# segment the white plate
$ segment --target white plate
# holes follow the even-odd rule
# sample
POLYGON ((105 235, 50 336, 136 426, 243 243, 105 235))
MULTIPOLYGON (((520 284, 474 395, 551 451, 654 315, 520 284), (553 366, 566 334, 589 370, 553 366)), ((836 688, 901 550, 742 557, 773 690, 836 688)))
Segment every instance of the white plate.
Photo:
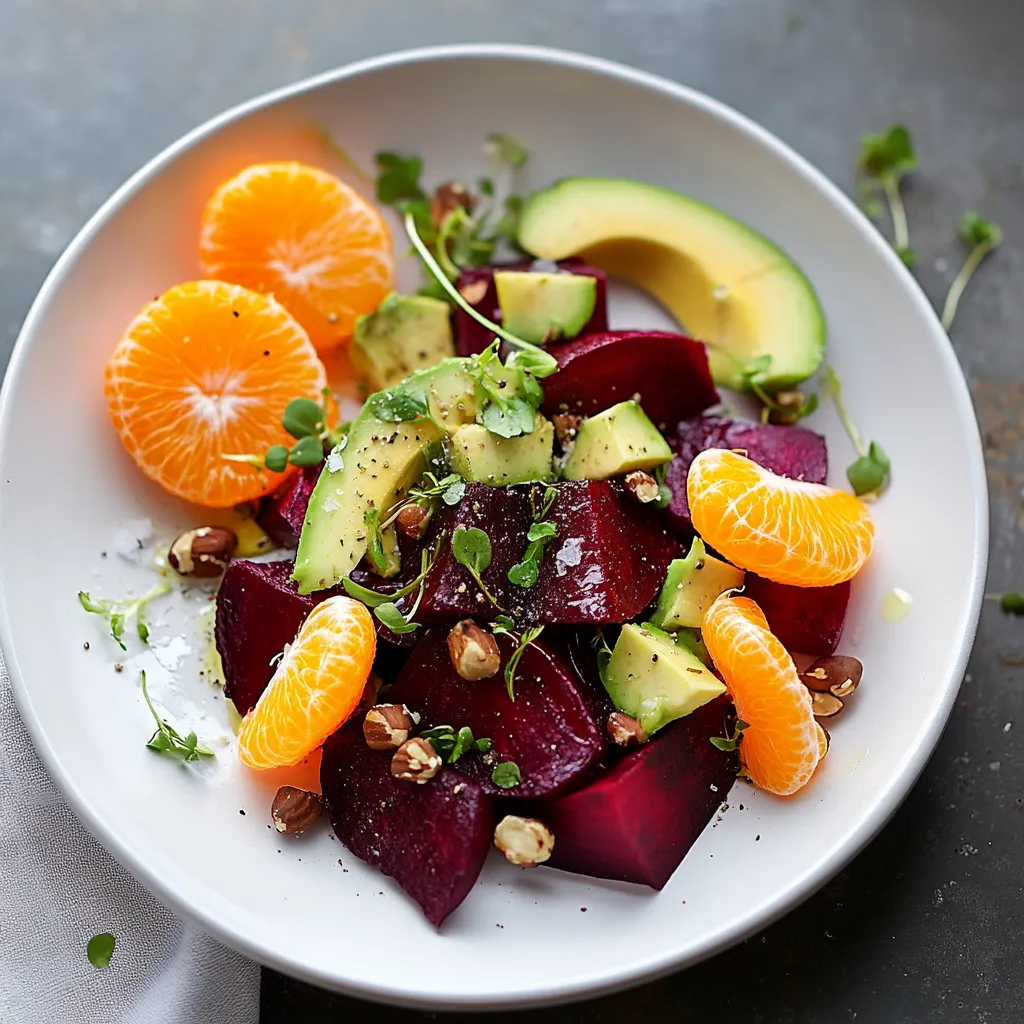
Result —
MULTIPOLYGON (((655 976, 722 950, 782 914, 825 882, 873 836, 903 799, 933 749, 954 700, 974 635, 985 567, 988 504, 980 444, 965 382, 937 320, 911 276, 849 200, 779 140, 722 105, 671 82, 592 58, 521 46, 471 46, 424 50, 363 62, 253 101, 210 122, 166 150, 115 193, 73 242, 44 285, 21 333, 3 391, 0 520, 3 650, 22 712, 45 761, 75 810, 110 850, 169 904, 260 961, 317 983, 384 1000, 438 1006, 502 1006, 584 996, 655 976), (529 187, 576 173, 641 178, 698 196, 751 223, 790 252, 816 286, 829 319, 829 349, 856 420, 892 454, 894 486, 876 507, 878 542, 872 564, 857 583, 843 647, 865 662, 865 680, 853 707, 833 730, 832 750, 814 783, 797 800, 773 800, 741 786, 718 827, 707 830, 661 894, 544 869, 526 874, 492 857, 478 887, 439 933, 389 881, 364 867, 323 832, 295 843, 267 830, 270 784, 245 777, 226 746, 213 766, 185 769, 144 749, 152 723, 140 699, 136 670, 149 663, 154 691, 171 716, 212 740, 227 733, 223 704, 195 672, 195 640, 177 606, 154 611, 155 654, 131 650, 120 675, 111 668, 119 652, 75 600, 78 589, 140 592, 153 578, 145 563, 116 554, 114 534, 127 521, 150 518, 157 537, 194 523, 194 512, 167 498, 134 469, 105 418, 102 366, 125 325, 144 302, 176 282, 197 276, 196 229, 203 201, 217 183, 254 159, 299 158, 343 170, 311 126, 322 124, 366 167, 380 147, 423 155, 429 182, 474 174, 486 132, 510 131, 530 146, 529 187), (901 625, 886 624, 878 611, 884 594, 897 585, 914 595, 913 612, 901 625)), ((812 422, 829 437, 833 481, 840 484, 852 451, 830 408, 812 422)), ((632 326, 619 306, 612 314, 618 326, 632 326)))

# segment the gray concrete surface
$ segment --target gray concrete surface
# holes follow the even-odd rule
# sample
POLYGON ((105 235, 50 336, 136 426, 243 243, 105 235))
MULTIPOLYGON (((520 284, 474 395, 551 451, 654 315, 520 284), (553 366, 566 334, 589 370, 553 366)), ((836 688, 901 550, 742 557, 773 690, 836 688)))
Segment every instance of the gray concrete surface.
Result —
MULTIPOLYGON (((955 228, 963 209, 976 206, 1002 224, 1008 240, 967 298, 952 341, 972 386, 986 440, 992 498, 991 590, 1023 589, 1024 381, 1021 257, 1024 234, 1024 6, 1017 0, 516 0, 1 0, 0 13, 0 352, 6 357, 33 295, 61 248, 108 193, 151 155, 195 123, 254 93, 362 56, 427 43, 476 40, 545 43, 606 55, 699 87, 757 118, 849 189, 858 135, 902 118, 912 127, 922 162, 907 199, 923 288, 938 302, 958 255, 955 228)), ((645 988, 594 1002, 530 1014, 539 1022, 701 1020, 724 1024, 941 1024, 972 1021, 1006 1024, 1024 1019, 1024 965, 1021 944, 1024 776, 1024 624, 988 606, 956 712, 923 779, 883 835, 825 890, 766 933, 702 966, 645 988)), ((314 1024, 341 1019, 407 1022, 424 1018, 325 994, 265 971, 262 1002, 264 1024, 314 1024)))

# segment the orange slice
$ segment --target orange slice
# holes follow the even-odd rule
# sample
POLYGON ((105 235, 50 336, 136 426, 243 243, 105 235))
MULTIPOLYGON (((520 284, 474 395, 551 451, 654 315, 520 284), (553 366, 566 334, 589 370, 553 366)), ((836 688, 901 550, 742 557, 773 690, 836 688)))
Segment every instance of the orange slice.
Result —
POLYGON ((373 312, 394 286, 394 261, 390 231, 378 210, 349 186, 322 170, 295 162, 254 164, 220 186, 209 200, 201 220, 200 259, 204 275, 234 282, 264 293, 272 293, 304 327, 318 352, 334 348, 353 335, 357 316, 373 312))
POLYGON ((106 366, 105 386, 109 415, 123 443, 142 471, 172 494, 209 507, 227 507, 259 497, 273 490, 283 476, 222 458, 226 454, 263 454, 271 445, 295 443, 281 425, 282 414, 292 398, 307 397, 319 402, 327 382, 325 370, 302 328, 275 299, 219 281, 200 281, 176 286, 145 307, 127 329, 106 366))
POLYGON ((841 583, 855 576, 871 554, 875 529, 866 505, 852 494, 820 485, 787 479, 776 475, 747 458, 729 450, 711 449, 701 452, 691 464, 687 478, 687 495, 694 527, 704 542, 737 566, 779 583, 805 587, 823 587, 841 583))
POLYGON ((722 676, 736 706, 738 718, 747 724, 739 743, 740 757, 753 784, 777 796, 791 796, 808 783, 827 746, 826 737, 814 718, 810 693, 800 681, 792 658, 771 631, 759 606, 748 598, 722 595, 712 604, 703 621, 702 636, 715 665, 722 676))
POLYGON ((364 605, 346 596, 335 596, 316 606, 304 622, 293 644, 287 647, 269 684, 254 708, 244 717, 238 734, 239 754, 244 764, 260 770, 297 764, 317 748, 350 717, 359 704, 374 660, 376 637, 372 616, 364 605))

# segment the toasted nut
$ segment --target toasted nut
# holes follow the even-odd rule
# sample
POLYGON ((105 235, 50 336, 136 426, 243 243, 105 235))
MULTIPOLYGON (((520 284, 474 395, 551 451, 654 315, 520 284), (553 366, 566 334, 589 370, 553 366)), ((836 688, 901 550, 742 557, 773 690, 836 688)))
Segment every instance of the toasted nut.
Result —
POLYGON ((448 215, 461 207, 471 213, 476 202, 475 198, 464 185, 455 181, 450 181, 439 185, 430 201, 430 219, 436 228, 440 228, 443 222, 448 215))
POLYGON ((638 746, 647 742, 649 738, 645 731, 636 719, 620 711, 610 713, 606 721, 606 733, 611 742, 621 747, 630 748, 638 746))
POLYGON ((391 763, 391 773, 397 779, 424 784, 436 775, 442 766, 442 760, 428 740, 418 737, 404 741, 395 753, 391 763))
POLYGON ((659 487, 655 478, 642 470, 636 470, 627 474, 624 481, 627 490, 642 503, 647 503, 657 500, 659 496, 659 487))
POLYGON ((172 568, 181 575, 207 578, 220 576, 226 568, 238 544, 237 535, 232 531, 223 527, 207 526, 187 531, 176 538, 170 547, 168 561, 172 568))
POLYGON ((282 786, 277 792, 272 803, 271 814, 276 829, 280 832, 290 834, 298 834, 309 828, 319 819, 322 809, 322 800, 318 794, 290 786, 282 786))
POLYGON ((483 300, 487 293, 488 289, 488 282, 485 280, 475 280, 460 286, 459 291, 462 296, 470 305, 475 306, 483 300))
POLYGON ((423 537, 430 519, 430 511, 416 504, 405 505, 398 513, 395 522, 396 531, 411 539, 419 539, 423 537))
POLYGON ((805 395, 799 390, 780 390, 772 396, 774 405, 769 408, 768 418, 770 423, 786 425, 793 424, 799 420, 805 404, 805 395))
POLYGON ((846 697, 858 687, 863 671, 862 663, 854 657, 839 655, 831 655, 817 660, 801 674, 801 679, 810 689, 822 692, 832 692, 835 696, 846 697), (837 686, 843 692, 836 692, 837 686))
POLYGON ((815 717, 822 718, 830 718, 839 714, 844 708, 844 702, 830 693, 810 690, 812 701, 812 712, 815 717))
POLYGON ((363 723, 364 738, 371 749, 380 750, 396 749, 405 743, 413 726, 412 717, 403 705, 384 704, 374 706, 368 710, 363 723))
POLYGON ((543 863, 549 859, 554 849, 555 837, 549 828, 537 819, 520 817, 515 815, 506 815, 495 828, 494 843, 510 863, 518 866, 529 867, 536 866, 543 863))
POLYGON ((456 624, 449 633, 448 644, 451 660, 458 674, 464 679, 474 681, 494 676, 500 668, 500 655, 497 643, 493 635, 479 627, 472 619, 466 619, 456 624))
POLYGON ((559 443, 563 449, 569 448, 575 441, 583 417, 570 413, 556 413, 551 418, 559 443))

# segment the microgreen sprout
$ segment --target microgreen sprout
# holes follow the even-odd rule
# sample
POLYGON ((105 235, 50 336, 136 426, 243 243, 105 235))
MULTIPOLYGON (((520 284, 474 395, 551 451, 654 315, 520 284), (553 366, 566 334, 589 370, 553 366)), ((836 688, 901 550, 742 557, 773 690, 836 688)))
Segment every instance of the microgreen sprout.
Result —
POLYGON ((737 719, 735 723, 734 732, 730 736, 727 728, 725 737, 710 737, 711 744, 721 751, 735 751, 738 747, 743 733, 749 726, 747 722, 737 719))
POLYGON ((521 773, 517 764, 512 761, 507 761, 496 766, 493 771, 491 777, 493 783, 503 789, 508 789, 517 787, 521 782, 521 773))
MULTIPOLYGON (((541 563, 545 549, 557 535, 557 527, 555 523, 543 520, 557 499, 557 489, 549 485, 545 490, 540 509, 534 509, 534 523, 530 526, 526 537, 528 545, 521 561, 510 568, 507 575, 509 580, 516 585, 526 588, 534 586, 537 582, 541 563)), ((531 504, 533 501, 533 494, 531 490, 531 504)))
POLYGON ((982 262, 988 254, 1001 245, 1003 238, 1001 229, 993 222, 984 219, 975 211, 968 211, 963 215, 959 232, 960 239, 968 249, 968 255, 949 288, 941 316, 942 325, 947 332, 952 328, 960 300, 968 284, 982 262))
POLYGON ((140 673, 142 692, 146 703, 158 727, 145 746, 150 749, 174 758, 179 758, 184 762, 195 762, 201 757, 211 757, 215 756, 212 750, 199 745, 196 733, 193 731, 183 738, 166 720, 162 719, 156 710, 148 694, 145 671, 140 673))
POLYGON ((455 730, 451 725, 440 725, 420 732, 421 737, 428 740, 440 756, 449 763, 453 763, 469 752, 487 753, 491 748, 493 742, 488 738, 475 738, 472 731, 467 725, 455 730))
POLYGON ((502 610, 500 605, 483 582, 482 576, 490 566, 492 558, 492 549, 489 537, 483 530, 475 527, 469 528, 458 526, 453 533, 450 545, 455 559, 466 568, 484 594, 497 609, 502 610))
POLYGON ((878 494, 886 484, 891 471, 891 461, 881 445, 873 441, 867 443, 847 412, 843 399, 841 382, 832 367, 826 367, 822 376, 822 383, 827 394, 831 397, 841 421, 859 457, 847 469, 847 476, 853 490, 858 496, 878 494))
POLYGON ((330 388, 323 388, 323 404, 319 404, 310 398, 300 397, 289 402, 282 416, 282 426, 296 441, 291 447, 279 444, 270 446, 263 455, 227 453, 221 455, 221 460, 249 465, 260 471, 266 470, 277 473, 284 472, 289 464, 299 467, 315 466, 323 462, 325 457, 325 444, 329 446, 335 442, 343 448, 344 436, 337 440, 327 424, 330 388))
POLYGON ((503 673, 510 699, 514 699, 514 692, 515 678, 518 665, 528 646, 536 641, 544 630, 543 626, 530 627, 521 631, 517 630, 514 622, 510 617, 501 615, 491 625, 493 634, 497 635, 504 634, 508 635, 516 641, 517 645, 507 663, 503 673))
POLYGON ((116 946, 116 939, 112 933, 102 933, 92 937, 87 944, 87 956, 90 963, 97 969, 104 969, 109 966, 116 946))
POLYGON ((863 136, 858 161, 858 170, 863 177, 861 187, 862 197, 866 200, 869 216, 876 213, 877 196, 880 192, 888 205, 893 227, 893 248, 908 267, 914 267, 918 256, 910 245, 909 226, 901 192, 901 183, 905 175, 916 168, 917 161, 908 129, 902 125, 893 125, 880 134, 867 134, 863 136))
POLYGON ((668 462, 663 463, 654 469, 654 474, 658 487, 658 497, 654 505, 659 509, 665 509, 672 501, 673 493, 666 483, 666 478, 667 470, 672 460, 668 462))
POLYGON ((1024 594, 1017 592, 1008 592, 1004 593, 989 593, 985 595, 986 600, 998 601, 1003 612, 1017 616, 1024 615, 1024 594))
POLYGON ((93 599, 88 592, 82 591, 78 592, 78 599, 82 607, 88 612, 102 616, 108 620, 112 636, 123 651, 128 650, 123 639, 127 619, 134 617, 138 638, 144 643, 148 643, 150 632, 144 619, 145 609, 149 602, 170 593, 171 587, 167 581, 162 581, 138 598, 119 599, 93 599))

